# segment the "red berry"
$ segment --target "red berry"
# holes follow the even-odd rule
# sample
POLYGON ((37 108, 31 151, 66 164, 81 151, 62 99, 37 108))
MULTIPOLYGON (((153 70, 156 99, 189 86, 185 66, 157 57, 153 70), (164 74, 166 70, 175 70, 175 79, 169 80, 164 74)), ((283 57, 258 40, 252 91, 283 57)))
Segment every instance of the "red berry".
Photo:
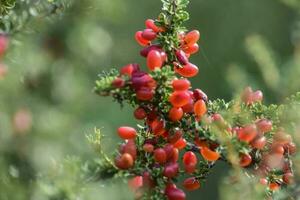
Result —
POLYGON ((256 121, 256 125, 259 131, 262 133, 270 132, 272 129, 272 122, 270 120, 264 119, 259 120, 257 123, 256 121))
POLYGON ((189 63, 189 60, 186 55, 184 51, 180 50, 177 50, 176 53, 177 60, 178 60, 180 64, 185 65, 189 63))
POLYGON ((173 148, 173 152, 172 157, 170 160, 170 162, 177 162, 179 158, 179 150, 177 148, 173 148))
POLYGON ((149 69, 149 70, 153 71, 156 68, 161 68, 163 64, 163 62, 160 52, 156 50, 151 50, 148 55, 147 58, 147 65, 149 69))
POLYGON ((268 184, 268 180, 266 178, 262 178, 261 177, 260 182, 262 185, 267 185, 268 184))
POLYGON ((170 144, 174 144, 180 139, 181 139, 183 134, 182 131, 178 130, 176 130, 174 134, 170 135, 169 134, 168 141, 170 144))
POLYGON ((185 139, 182 138, 178 140, 174 145, 174 147, 180 150, 186 147, 187 143, 185 139))
POLYGON ((200 152, 204 159, 211 162, 216 161, 220 158, 220 154, 217 152, 213 151, 207 147, 203 146, 200 151, 200 152))
POLYGON ((128 140, 128 142, 123 146, 122 151, 119 152, 123 154, 126 153, 130 154, 133 158, 135 161, 137 154, 137 150, 134 140, 128 140))
POLYGON ((150 44, 150 41, 147 40, 142 37, 142 33, 144 33, 142 31, 138 31, 137 33, 136 31, 135 37, 136 41, 142 46, 146 46, 150 44))
POLYGON ((228 126, 227 126, 225 121, 221 114, 217 113, 213 113, 215 114, 211 115, 212 122, 214 123, 220 128, 226 129, 228 126))
POLYGON ((174 151, 173 150, 174 148, 172 144, 166 144, 164 147, 165 152, 166 152, 168 162, 173 156, 174 151))
POLYGON ((159 163, 160 164, 164 164, 167 160, 167 155, 164 149, 162 148, 157 148, 159 149, 155 149, 154 152, 154 157, 155 161, 159 163))
POLYGON ((192 113, 194 109, 194 102, 192 98, 191 97, 189 101, 186 105, 182 106, 182 108, 184 113, 192 113))
POLYGON ((163 171, 163 175, 168 178, 172 178, 176 176, 177 176, 177 175, 179 171, 179 165, 176 161, 176 163, 171 163, 165 166, 163 171))
POLYGON ((257 149, 263 149, 265 146, 267 142, 267 141, 266 137, 262 136, 257 138, 256 138, 251 142, 251 146, 257 149))
POLYGON ((289 184, 293 183, 294 182, 293 178, 294 180, 294 175, 291 173, 289 172, 284 174, 282 179, 284 183, 289 184))
POLYGON ((180 91, 185 91, 189 89, 191 85, 190 81, 186 79, 176 79, 178 80, 173 80, 172 84, 173 90, 180 91))
POLYGON ((146 144, 143 145, 143 149, 145 152, 152 153, 154 150, 154 146, 151 144, 146 143, 146 144))
POLYGON ((139 65, 137 64, 129 64, 121 68, 120 73, 122 75, 126 75, 130 77, 131 77, 134 72, 138 72, 140 69, 139 70, 139 65))
POLYGON ((187 63, 189 64, 183 65, 180 69, 180 67, 175 66, 175 72, 179 74, 184 77, 193 77, 197 75, 199 71, 198 67, 191 63, 187 63))
POLYGON ((163 120, 160 120, 156 119, 156 120, 152 122, 151 127, 152 130, 155 135, 161 135, 165 133, 166 132, 164 128, 165 126, 165 124, 163 120))
POLYGON ((242 167, 246 167, 250 165, 252 161, 252 157, 248 154, 241 154, 240 157, 240 166, 242 167))
POLYGON ((181 107, 185 105, 189 102, 190 98, 191 98, 188 92, 184 91, 176 91, 172 93, 169 99, 170 103, 175 107, 181 107))
POLYGON ((154 20, 150 19, 147 19, 145 22, 145 24, 148 29, 152 29, 154 32, 158 33, 159 32, 163 32, 163 28, 159 27, 156 25, 155 24, 154 20))
POLYGON ((155 184, 152 178, 150 173, 147 171, 146 170, 143 174, 143 186, 146 187, 151 188, 155 186, 155 184))
POLYGON ((125 126, 118 128, 118 133, 120 137, 120 138, 125 139, 134 139, 136 137, 137 133, 135 129, 131 127, 125 126))
POLYGON ((193 96, 195 100, 202 100, 206 102, 208 99, 207 95, 200 89, 195 89, 193 92, 193 96))
POLYGON ((197 163, 197 158, 195 154, 193 152, 189 151, 185 153, 183 157, 183 162, 186 174, 187 173, 193 173, 195 171, 197 163))
POLYGON ((165 194, 167 194, 170 190, 175 189, 178 187, 173 183, 169 182, 169 184, 168 182, 165 188, 165 194))
POLYGON ((131 86, 136 90, 138 90, 142 88, 155 89, 156 85, 156 81, 148 74, 144 72, 135 72, 137 73, 133 73, 131 80, 132 84, 131 86))
POLYGON ((250 104, 252 104, 256 102, 261 102, 263 99, 263 93, 260 91, 259 90, 255 92, 253 92, 251 87, 246 87, 248 88, 245 88, 242 94, 241 98, 243 102, 249 105, 250 104))
POLYGON ((142 33, 142 37, 146 40, 151 41, 155 39, 157 35, 152 29, 145 29, 142 33))
POLYGON ((193 45, 194 44, 200 39, 200 35, 199 31, 195 30, 192 31, 186 34, 186 36, 184 38, 185 43, 189 45, 193 45))
POLYGON ((196 169, 196 165, 194 164, 187 164, 189 165, 184 165, 185 172, 188 174, 190 174, 194 173, 196 169))
POLYGON ((196 116, 201 117, 205 114, 206 114, 207 110, 207 108, 205 102, 202 100, 198 100, 194 105, 194 112, 196 116))
POLYGON ((183 157, 183 164, 186 165, 196 165, 197 163, 197 158, 195 154, 191 151, 189 151, 185 153, 183 157))
POLYGON ((186 195, 185 194, 182 190, 175 188, 171 188, 167 190, 166 195, 168 200, 184 200, 186 199, 186 195))
POLYGON ((0 57, 2 57, 4 53, 5 53, 7 49, 9 44, 9 40, 8 37, 2 34, 0 34, 0 57))
POLYGON ((189 46, 185 46, 183 47, 183 51, 187 54, 194 54, 198 52, 199 50, 199 45, 195 43, 195 44, 189 46))
POLYGON ((174 107, 169 111, 169 118, 172 119, 170 120, 175 122, 180 120, 183 116, 183 112, 182 108, 178 108, 174 107))
POLYGON ((161 50, 159 50, 159 51, 161 55, 161 57, 163 64, 166 60, 167 62, 167 55, 165 51, 161 50))
POLYGON ((117 77, 114 81, 113 79, 112 85, 113 87, 118 88, 122 88, 125 84, 125 83, 124 79, 123 79, 119 77, 117 77))
POLYGON ((285 150, 283 146, 284 145, 278 144, 274 144, 272 147, 272 152, 276 154, 283 155, 285 151, 285 150))
POLYGON ((147 117, 147 113, 146 112, 142 107, 138 107, 134 112, 134 115, 136 119, 141 120, 145 119, 147 117))
POLYGON ((128 180, 128 184, 129 188, 133 191, 137 191, 139 188, 143 186, 143 177, 141 176, 135 176, 135 177, 128 180))
POLYGON ((189 191, 192 191, 196 190, 200 188, 200 184, 198 180, 194 177, 190 177, 190 178, 185 179, 183 183, 184 188, 189 191))
POLYGON ((238 137, 240 141, 243 141, 247 143, 251 142, 257 135, 257 129, 255 125, 253 124, 249 124, 251 125, 247 125, 243 128, 238 131, 238 137))
POLYGON ((137 99, 138 99, 142 101, 150 101, 153 97, 154 96, 154 92, 153 90, 149 88, 143 87, 136 91, 136 95, 137 99))
POLYGON ((122 170, 128 169, 132 167, 134 163, 133 157, 129 154, 127 153, 125 153, 121 155, 116 158, 115 161, 116 166, 120 169, 124 169, 122 170))
POLYGON ((263 99, 263 93, 259 90, 255 92, 252 94, 252 100, 255 102, 261 102, 263 99))

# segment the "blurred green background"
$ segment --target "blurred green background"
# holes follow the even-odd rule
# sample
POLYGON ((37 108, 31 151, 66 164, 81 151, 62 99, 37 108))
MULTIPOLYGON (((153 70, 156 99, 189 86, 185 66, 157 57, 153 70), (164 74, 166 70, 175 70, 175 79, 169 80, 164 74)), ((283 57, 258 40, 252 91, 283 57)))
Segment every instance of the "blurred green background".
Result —
MULTIPOLYGON (((42 175, 58 167, 67 156, 79 156, 84 160, 93 159, 95 155, 87 142, 85 135, 92 132, 95 126, 100 127, 107 137, 105 147, 108 152, 113 151, 119 141, 114 132, 119 125, 135 125, 131 108, 125 106, 122 110, 111 98, 101 98, 91 92, 98 73, 114 67, 118 68, 129 63, 136 62, 145 67, 145 60, 139 56, 139 48, 134 39, 134 33, 144 28, 144 21, 148 18, 155 18, 160 10, 161 4, 159 0, 146 1, 132 0, 86 0, 76 2, 61 16, 45 20, 37 18, 29 23, 22 32, 14 36, 7 54, 2 62, 6 64, 8 69, 7 75, 0 79, 0 200, 44 200, 78 199, 74 196, 70 197, 55 196, 56 190, 48 185, 36 183, 42 175)), ((300 73, 300 55, 298 47, 300 43, 300 8, 298 0, 192 0, 189 9, 191 19, 187 24, 188 29, 199 29, 201 33, 201 51, 190 60, 200 68, 200 75, 192 80, 195 87, 203 89, 211 99, 222 98, 229 100, 237 94, 243 87, 248 85, 264 91, 266 103, 277 103, 300 89, 299 77, 300 73)), ((190 199, 203 199, 212 200, 225 199, 219 194, 219 187, 229 169, 224 165, 219 165, 199 191, 189 194, 190 199)), ((97 183, 86 191, 81 199, 128 199, 127 195, 120 197, 115 191, 123 192, 127 189, 120 185, 109 188, 97 183)), ((59 185, 64 188, 66 195, 79 185, 73 176, 79 173, 76 169, 67 169, 70 177, 58 181, 59 185)))

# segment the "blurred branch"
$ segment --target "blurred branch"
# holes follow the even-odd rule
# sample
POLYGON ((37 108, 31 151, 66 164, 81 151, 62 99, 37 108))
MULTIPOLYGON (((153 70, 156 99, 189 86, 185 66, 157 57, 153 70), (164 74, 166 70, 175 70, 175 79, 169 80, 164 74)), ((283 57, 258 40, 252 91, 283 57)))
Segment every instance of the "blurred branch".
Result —
POLYGON ((37 0, 39 1, 29 0, 20 1, 7 3, 0 7, 3 11, 0 17, 0 31, 11 35, 19 32, 32 20, 36 18, 39 19, 43 18, 47 18, 51 16, 60 14, 72 5, 73 0, 60 0, 62 1, 54 0, 45 1, 37 0))
POLYGON ((279 85, 280 81, 280 74, 278 65, 276 62, 276 56, 275 56, 273 51, 262 37, 258 35, 251 35, 253 36, 248 36, 246 39, 246 48, 248 52, 254 59, 256 61, 261 72, 264 80, 267 86, 274 91, 276 91, 279 85))

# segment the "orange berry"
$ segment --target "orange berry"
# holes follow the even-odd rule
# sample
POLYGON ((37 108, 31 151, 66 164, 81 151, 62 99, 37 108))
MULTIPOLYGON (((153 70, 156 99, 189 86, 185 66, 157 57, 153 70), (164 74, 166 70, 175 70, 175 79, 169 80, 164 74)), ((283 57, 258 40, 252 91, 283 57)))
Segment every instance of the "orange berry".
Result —
POLYGON ((201 117, 207 112, 207 108, 205 102, 202 100, 198 100, 194 105, 194 112, 196 116, 201 117))
POLYGON ((210 149, 204 146, 204 147, 201 148, 200 152, 204 159, 211 162, 216 161, 220 158, 220 154, 217 152, 213 151, 210 149))

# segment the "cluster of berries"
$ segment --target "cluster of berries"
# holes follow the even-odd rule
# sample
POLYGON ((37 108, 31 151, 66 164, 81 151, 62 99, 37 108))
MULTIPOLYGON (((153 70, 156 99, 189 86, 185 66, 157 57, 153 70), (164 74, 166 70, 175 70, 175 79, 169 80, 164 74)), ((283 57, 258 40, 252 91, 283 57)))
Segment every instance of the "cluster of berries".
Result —
POLYGON ((193 64, 189 62, 189 57, 193 54, 198 53, 199 47, 197 43, 200 38, 200 33, 196 30, 190 32, 186 34, 184 32, 180 32, 177 36, 180 44, 178 48, 175 50, 176 60, 171 60, 163 49, 161 45, 153 43, 158 36, 166 30, 165 28, 156 26, 154 20, 148 18, 145 23, 146 27, 145 31, 139 31, 135 33, 135 38, 138 43, 145 47, 140 51, 140 55, 147 58, 147 65, 150 71, 163 67, 166 62, 173 63, 175 71, 180 75, 184 77, 195 77, 198 73, 198 67, 193 64))
MULTIPOLYGON (((148 73, 141 71, 138 64, 129 64, 121 68, 120 73, 112 82, 112 87, 120 89, 125 88, 129 86, 130 90, 134 91, 136 99, 142 104, 133 112, 136 119, 145 121, 147 132, 151 134, 144 142, 140 153, 135 141, 138 136, 138 131, 131 127, 123 126, 118 129, 118 135, 126 141, 120 146, 119 153, 115 159, 115 164, 119 169, 124 170, 134 168, 136 160, 144 154, 151 155, 153 159, 153 167, 163 167, 162 176, 170 180, 166 183, 165 194, 170 200, 176 200, 185 199, 185 193, 177 187, 171 180, 179 175, 180 170, 179 159, 179 151, 184 150, 188 144, 184 137, 184 132, 178 128, 166 129, 166 119, 161 117, 162 114, 153 103, 153 100, 157 86, 157 81, 148 73), (163 146, 159 140, 163 138, 165 144, 163 146)), ((198 74, 198 68, 189 61, 190 55, 196 53, 199 48, 197 42, 200 37, 199 31, 192 31, 186 34, 182 33, 178 34, 178 38, 180 45, 178 49, 174 50, 174 59, 166 53, 160 44, 152 44, 155 39, 166 30, 155 25, 154 20, 148 19, 146 22, 146 29, 143 31, 138 31, 135 36, 138 43, 145 47, 140 51, 140 55, 147 58, 147 67, 151 72, 164 66, 171 63, 174 67, 174 71, 185 78, 179 78, 174 77, 169 86, 173 91, 169 96, 167 104, 171 105, 167 114, 167 120, 174 123, 179 122, 185 115, 194 116, 198 122, 207 111, 206 104, 207 100, 207 96, 201 89, 190 90, 191 84, 187 77, 192 77, 198 74)), ((129 180, 129 185, 133 188, 138 196, 138 189, 144 188, 152 188, 156 186, 156 181, 149 171, 145 170, 143 173, 129 180)), ((198 159, 196 155, 193 151, 186 151, 181 159, 186 173, 192 175, 196 170, 198 159)), ((194 190, 200 188, 200 182, 197 178, 192 176, 183 182, 183 186, 188 190, 194 190)), ((200 151, 207 158, 212 159, 211 150, 207 147, 200 151)))
MULTIPOLYGON (((127 126, 120 127, 117 132, 120 138, 124 140, 120 147, 115 160, 115 166, 132 176, 128 183, 135 193, 136 199, 145 199, 145 195, 152 194, 151 191, 155 191, 162 195, 169 200, 186 200, 186 193, 174 184, 179 176, 188 176, 181 184, 187 192, 200 188, 201 181, 206 178, 211 167, 219 160, 227 161, 231 165, 236 164, 250 171, 260 177, 260 182, 268 187, 268 191, 274 191, 284 185, 292 183, 293 173, 290 156, 296 152, 296 147, 291 138, 284 130, 275 126, 270 119, 258 116, 252 122, 245 124, 238 122, 227 122, 222 115, 210 109, 207 95, 200 89, 191 89, 191 84, 188 78, 198 75, 198 68, 188 61, 190 56, 199 50, 198 41, 201 34, 195 30, 187 33, 170 31, 168 26, 163 27, 157 26, 154 20, 147 19, 145 31, 138 31, 135 36, 138 43, 143 46, 140 55, 147 58, 146 64, 149 69, 148 73, 141 70, 139 64, 129 64, 121 68, 120 73, 114 77, 108 89, 111 95, 123 94, 122 98, 134 103, 137 107, 134 111, 134 117, 138 120, 143 120, 144 126, 138 130, 127 126), (223 136, 232 141, 238 157, 238 162, 234 162, 227 157, 229 153, 226 145, 214 135, 212 127, 216 127, 222 132, 223 136), (160 38, 167 38, 174 35, 177 41, 178 46, 172 46, 172 50, 166 47, 160 38), (172 75, 166 76, 161 75, 166 68, 172 71, 172 75), (154 43, 157 39, 158 44, 154 43)), ((249 86, 244 91, 241 97, 241 105, 250 108, 262 102, 263 96, 261 91, 254 91, 249 86)))

